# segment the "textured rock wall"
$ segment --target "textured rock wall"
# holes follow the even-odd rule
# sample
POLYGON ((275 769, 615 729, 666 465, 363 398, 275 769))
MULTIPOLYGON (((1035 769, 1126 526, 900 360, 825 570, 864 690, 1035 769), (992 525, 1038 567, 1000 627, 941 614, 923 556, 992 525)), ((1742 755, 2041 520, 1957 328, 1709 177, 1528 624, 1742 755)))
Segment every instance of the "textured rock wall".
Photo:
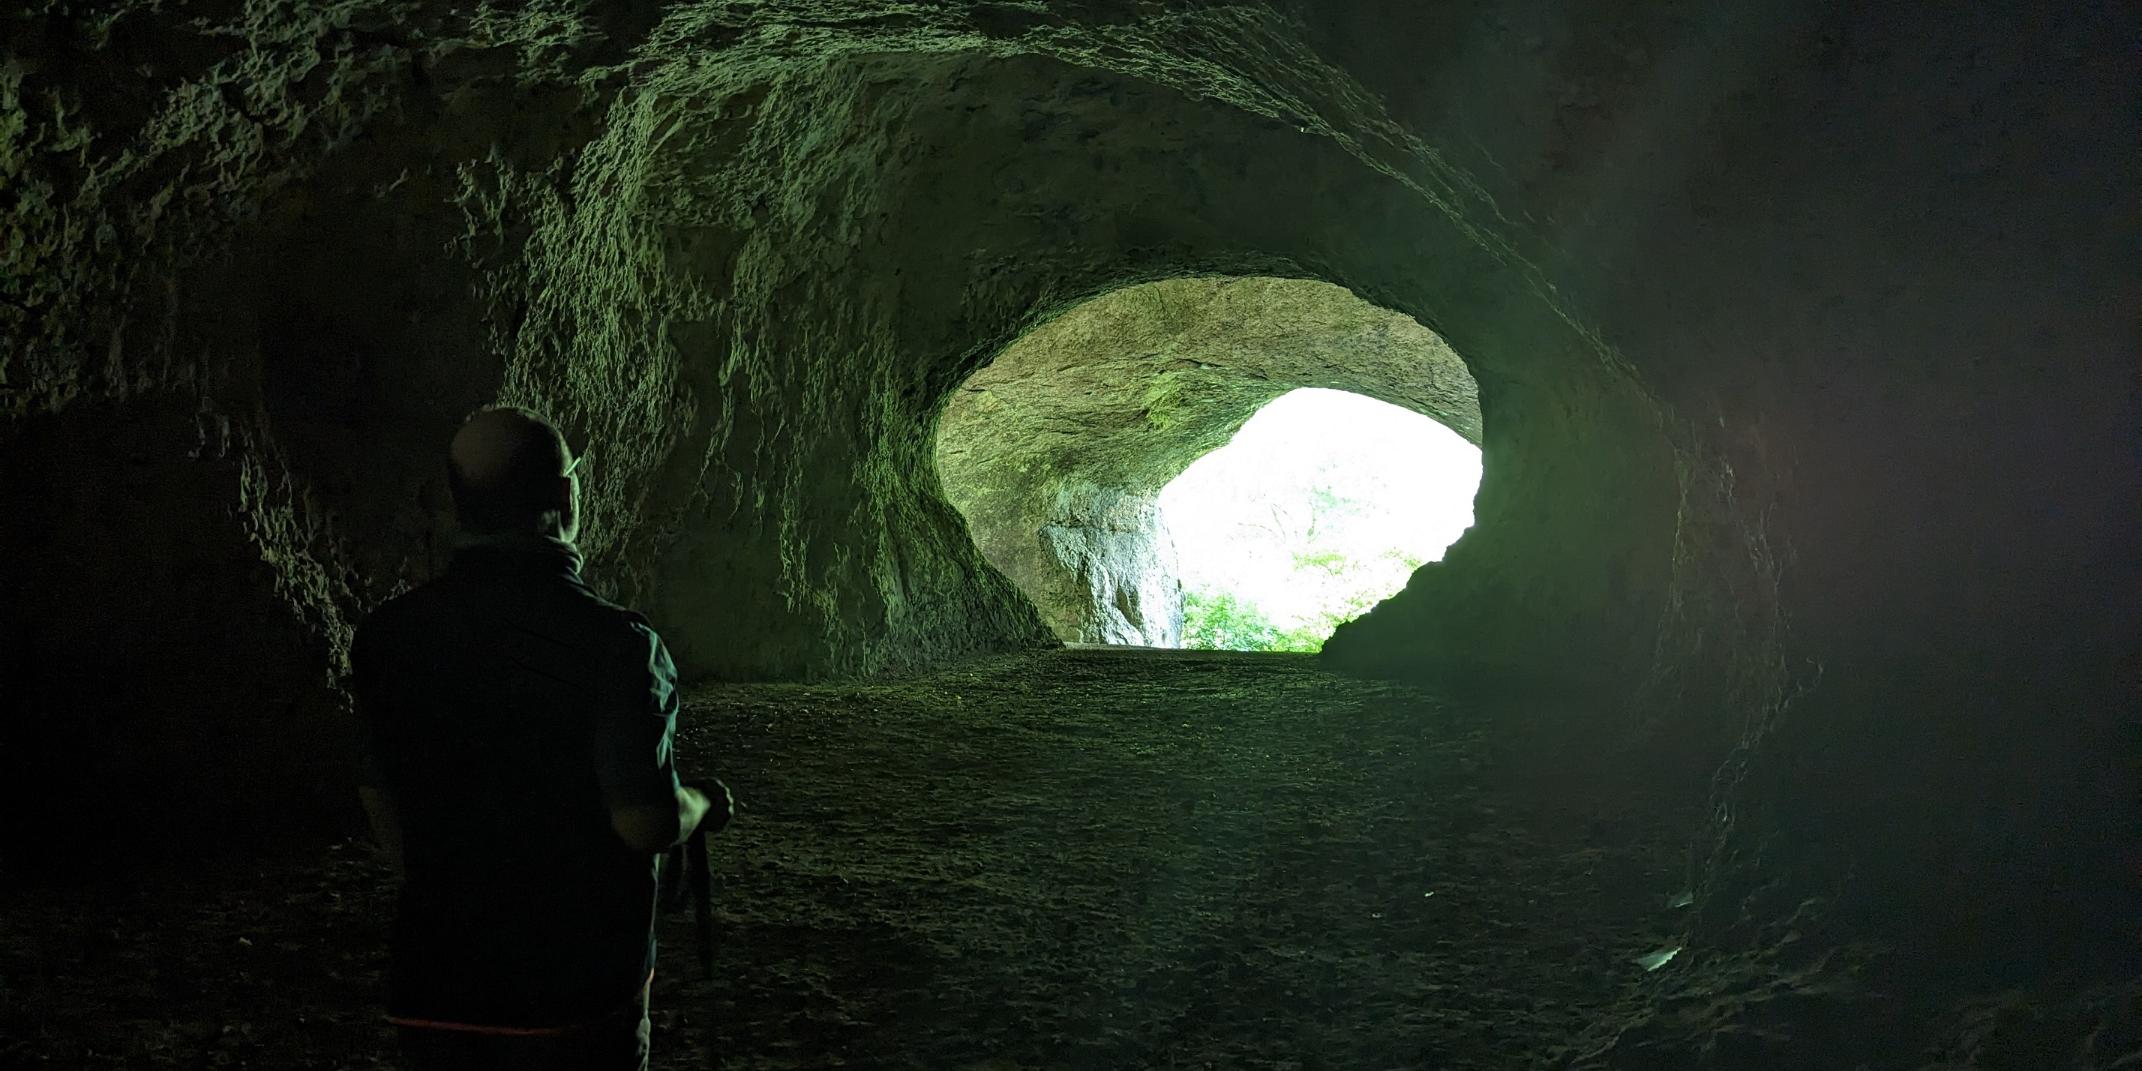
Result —
MULTIPOLYGON (((2135 15, 2125 7, 1591 4, 913 4, 154 5, 0 10, 0 430, 5 526, 5 780, 46 814, 87 815, 109 768, 171 788, 166 814, 257 829, 262 808, 337 798, 323 766, 283 760, 282 741, 331 752, 341 645, 358 613, 435 565, 443 494, 435 457, 456 416, 492 398, 543 405, 596 453, 589 548, 606 583, 649 608, 698 674, 800 677, 871 672, 1050 639, 1036 612, 976 552, 930 471, 935 416, 956 386, 1027 327, 1122 284, 1201 273, 1318 277, 1420 321, 1464 354, 1479 382, 1486 461, 1481 530, 1329 647, 1338 664, 1456 679, 1539 669, 1629 703, 1593 724, 1676 776, 1722 769, 1694 933, 1716 997, 1661 990, 1672 1013, 1622 1047, 1628 1066, 1674 1066, 1685 1030, 1728 1066, 1804 1066, 1764 1017, 1844 997, 1832 948, 1886 948, 1893 990, 1970 964, 1991 987, 2030 984, 2049 960, 2101 979, 2137 893, 2130 859, 2136 502, 2134 168, 2135 15), (84 726, 126 754, 115 766, 79 770, 84 726)), ((1872 1052, 1943 1028, 1916 1012, 1853 1042, 1872 1052)))
POLYGON ((1223 445, 1264 405, 1296 388, 1315 387, 1352 391, 1412 409, 1445 424, 1477 444, 1481 425, 1477 388, 1460 357, 1432 332, 1403 315, 1378 308, 1329 283, 1296 279, 1184 278, 1135 285, 1095 298, 1033 329, 960 386, 939 421, 935 462, 946 493, 964 517, 983 555, 1031 597, 1058 638, 1071 642, 1174 646, 1180 642, 1182 608, 1175 549, 1157 505, 1161 491, 1199 457, 1223 445))
MULTIPOLYGON (((1058 504, 1026 540, 1037 545, 1039 570, 1015 571, 1016 557, 1001 567, 1034 602, 1058 637, 1067 642, 1144 645, 1167 647, 1180 646, 1183 608, 1176 548, 1153 495, 1125 493, 1125 489, 1073 483, 1059 487, 1051 502, 1058 504)), ((1021 524, 1009 529, 1015 533, 1027 527, 1021 524)))
MULTIPOLYGON (((1214 272, 1319 276, 1442 330, 1511 396, 1553 407, 1648 405, 1637 393, 1595 395, 1590 383, 1625 379, 1483 226, 1495 213, 1465 178, 1382 119, 1349 80, 1302 49, 1284 18, 1256 5, 1076 21, 1002 5, 895 13, 829 3, 769 7, 271 8, 176 13, 118 5, 102 18, 10 15, 6 148, 11 191, 5 382, 11 440, 48 414, 164 393, 228 432, 243 480, 204 483, 194 509, 235 520, 273 575, 274 628, 319 658, 265 666, 331 736, 334 674, 351 624, 368 606, 438 566, 444 507, 437 446, 467 408, 500 399, 544 408, 596 456, 586 545, 599 578, 653 613, 690 672, 730 678, 874 673, 1050 638, 1029 603, 981 560, 932 478, 933 421, 951 389, 1021 331, 1092 295, 1145 279, 1214 272), (1330 211, 1304 215, 1303 189, 1330 211)), ((1537 538, 1523 572, 1533 591, 1477 637, 1514 640, 1621 547, 1537 538)), ((164 627, 155 642, 211 664, 230 652, 217 608, 159 588, 138 593, 164 627)), ((1606 510, 1618 493, 1554 483, 1596 475, 1572 466, 1543 481, 1545 516, 1606 510)), ((12 629, 84 609, 45 595, 11 603, 12 629)), ((236 590, 258 586, 238 563, 208 555, 186 568, 236 590)), ((184 717, 193 699, 145 681, 143 718, 184 717)), ((96 655, 75 650, 21 673, 62 680, 97 669, 96 655)), ((1585 449, 1583 428, 1521 433, 1517 406, 1508 420, 1513 440, 1585 449)), ((45 463, 27 437, 9 447, 26 469, 45 463)), ((276 773, 286 791, 320 796, 309 777, 276 773)), ((196 434, 146 451, 184 457, 196 434)), ((1630 478, 1665 487, 1671 476, 1638 467, 1630 478)), ((1512 448, 1512 471, 1549 472, 1512 448)))
MULTIPOLYGON (((2131 942, 2102 940, 2136 916, 2135 612, 2136 454, 2136 157, 2135 89, 2134 12, 2106 4, 2047 9, 2004 3, 1953 9, 1776 4, 1705 10, 1665 5, 1453 12, 1443 34, 1392 35, 1408 4, 1350 6, 1316 21, 1315 46, 1385 94, 1526 223, 1513 237, 1675 414, 1679 511, 1657 677, 1636 712, 1653 723, 1730 728, 1741 741, 1719 772, 1719 852, 1709 856, 1693 935, 1707 954, 1664 1002, 1671 1013, 1625 1042, 1615 1059, 1629 1067, 1687 1066, 1687 1036, 1701 1036, 1711 1066, 1842 1065, 1820 1047, 1839 1043, 1881 1066, 1919 1066, 1933 1050, 1955 1065, 2108 1067, 2132 1051, 2133 1023, 2086 1036, 2121 998, 2096 995, 2054 1011, 2009 996, 1967 1013, 1931 1013, 1903 995, 2120 976, 2131 942), (1970 1036, 1917 1051, 1928 1028, 1970 1036)), ((1415 586, 1432 599, 1445 581, 1429 572, 1415 586)))

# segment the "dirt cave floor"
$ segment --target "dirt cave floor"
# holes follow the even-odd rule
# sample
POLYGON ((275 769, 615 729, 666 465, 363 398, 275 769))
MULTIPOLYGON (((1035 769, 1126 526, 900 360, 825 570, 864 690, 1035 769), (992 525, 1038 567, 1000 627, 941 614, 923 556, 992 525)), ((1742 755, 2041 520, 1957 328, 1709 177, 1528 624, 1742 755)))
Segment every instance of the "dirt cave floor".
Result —
MULTIPOLYGON (((688 775, 716 773, 733 784, 744 813, 717 842, 717 982, 699 978, 690 913, 664 920, 655 998, 655 1067, 932 1069, 1503 1069, 1566 1066, 1594 1046, 1655 978, 1636 961, 1674 941, 1687 826, 1640 802, 1571 804, 1553 769, 1496 722, 1511 712, 1445 702, 1410 688, 1331 675, 1306 656, 1079 649, 999 658, 896 682, 837 686, 716 686, 695 691, 680 725, 680 764, 688 775)), ((392 889, 385 869, 357 842, 300 858, 92 894, 26 888, 0 892, 0 1067, 396 1067, 376 1006, 392 889)))

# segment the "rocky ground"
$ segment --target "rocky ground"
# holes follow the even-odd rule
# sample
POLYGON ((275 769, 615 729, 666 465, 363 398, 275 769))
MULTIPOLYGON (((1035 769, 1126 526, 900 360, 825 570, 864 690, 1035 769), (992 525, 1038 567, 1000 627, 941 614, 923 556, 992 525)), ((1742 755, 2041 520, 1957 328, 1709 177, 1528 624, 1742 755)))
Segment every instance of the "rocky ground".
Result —
MULTIPOLYGON (((1566 779, 1563 757, 1523 744, 1528 712, 1447 703, 1408 688, 1331 676, 1305 656, 1073 650, 1000 659, 888 684, 706 688, 692 698, 682 736, 687 772, 717 771, 734 785, 746 811, 720 842, 717 980, 698 979, 689 916, 668 922, 656 991, 657 1067, 1012 1069, 1039 1068, 1499 1069, 1568 1066, 1658 980, 1635 961, 1674 942, 1682 847, 1652 804, 1566 779)), ((383 869, 356 843, 301 858, 134 883, 120 861, 89 889, 23 888, 0 893, 0 1066, 345 1068, 395 1066, 374 1010, 391 892, 383 869)))

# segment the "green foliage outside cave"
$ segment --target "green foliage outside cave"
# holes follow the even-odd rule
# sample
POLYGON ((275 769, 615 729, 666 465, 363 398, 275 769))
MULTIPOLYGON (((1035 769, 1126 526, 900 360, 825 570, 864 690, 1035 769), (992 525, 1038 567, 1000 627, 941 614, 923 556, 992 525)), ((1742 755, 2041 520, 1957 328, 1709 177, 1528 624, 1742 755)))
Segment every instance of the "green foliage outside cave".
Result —
POLYGON ((1382 599, 1374 592, 1398 589, 1423 560, 1393 549, 1371 563, 1361 563, 1334 551, 1296 554, 1297 569, 1307 577, 1321 579, 1319 605, 1312 614, 1276 622, 1259 604, 1224 588, 1204 586, 1184 588, 1182 644, 1187 648, 1316 653, 1339 625, 1363 615, 1382 599), (1387 580, 1362 583, 1364 575, 1394 573, 1402 574, 1395 584, 1387 580))
POLYGON ((1338 391, 1304 390, 1287 395, 1260 411, 1227 446, 1197 461, 1163 493, 1162 509, 1176 541, 1183 579, 1184 648, 1316 652, 1333 631, 1399 590, 1418 567, 1435 559, 1471 522, 1471 503, 1479 478, 1479 452, 1461 438, 1417 413, 1338 391))

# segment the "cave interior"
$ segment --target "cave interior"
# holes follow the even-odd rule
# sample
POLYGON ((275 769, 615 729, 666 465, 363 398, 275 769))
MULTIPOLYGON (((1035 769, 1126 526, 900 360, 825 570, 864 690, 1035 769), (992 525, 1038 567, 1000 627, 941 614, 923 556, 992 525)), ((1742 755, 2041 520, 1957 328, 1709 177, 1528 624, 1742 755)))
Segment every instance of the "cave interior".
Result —
POLYGON ((543 412, 592 456, 580 545, 595 585, 656 624, 691 684, 680 753, 734 784, 746 811, 719 847, 721 971, 658 973, 656 1066, 1458 1068, 2126 1069, 2142 1066, 2142 617, 2138 13, 2131 5, 1597 4, 1359 0, 266 2, 114 0, 0 9, 0 367, 0 1064, 92 1067, 375 1066, 380 927, 394 894, 356 808, 347 647, 367 612, 439 571, 453 546, 443 444, 470 411, 503 403, 543 412), (1180 593, 1155 581, 1157 492, 1271 399, 1303 386, 1352 391, 1425 414, 1483 450, 1474 528, 1312 656, 1169 651, 1180 593))

